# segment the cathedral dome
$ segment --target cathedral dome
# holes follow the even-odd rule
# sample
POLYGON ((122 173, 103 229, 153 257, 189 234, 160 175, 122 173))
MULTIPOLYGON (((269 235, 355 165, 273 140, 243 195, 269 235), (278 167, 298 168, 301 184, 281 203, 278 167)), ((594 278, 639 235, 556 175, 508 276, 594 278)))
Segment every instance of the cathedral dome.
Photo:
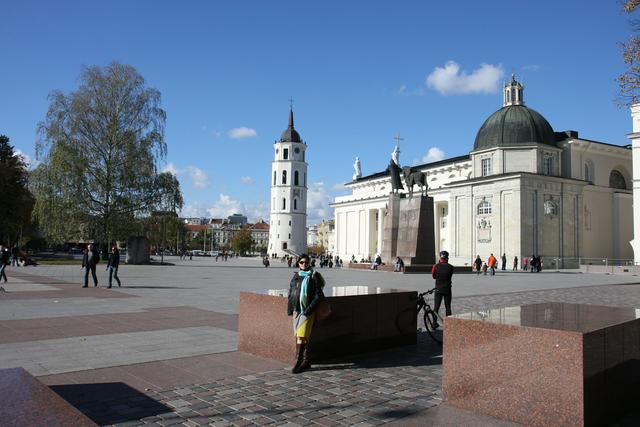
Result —
POLYGON ((522 105, 508 105, 495 112, 484 122, 477 134, 474 145, 474 150, 489 148, 499 146, 506 146, 535 143, 540 143, 555 146, 556 144, 555 134, 551 126, 543 116, 534 110, 522 105))
POLYGON ((524 106, 524 86, 512 76, 511 81, 504 86, 504 94, 503 107, 491 115, 483 124, 477 134, 474 145, 474 150, 478 150, 500 146, 510 146, 523 144, 540 143, 555 146, 556 140, 554 132, 551 126, 543 116, 534 110, 524 106))
POLYGON ((280 142, 302 142, 301 138, 298 132, 294 129, 294 125, 293 114, 292 110, 290 108, 289 122, 288 127, 281 135, 280 142))

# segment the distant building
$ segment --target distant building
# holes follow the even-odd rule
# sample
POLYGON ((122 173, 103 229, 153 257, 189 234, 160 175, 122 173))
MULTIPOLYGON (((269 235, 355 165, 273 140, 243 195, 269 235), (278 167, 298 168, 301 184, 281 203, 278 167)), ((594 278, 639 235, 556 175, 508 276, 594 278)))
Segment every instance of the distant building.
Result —
POLYGON ((307 228, 307 243, 308 247, 314 246, 318 246, 319 244, 318 233, 318 229, 317 225, 312 225, 308 227, 307 228))
POLYGON ((233 224, 237 224, 244 225, 248 223, 247 217, 241 214, 236 213, 228 217, 229 223, 233 224))
POLYGON ((335 222, 332 218, 332 220, 324 220, 317 226, 318 240, 318 245, 322 246, 327 254, 333 254, 335 251, 335 222))
POLYGON ((259 254, 266 253, 269 239, 269 231, 270 227, 268 223, 261 219, 260 219, 254 224, 246 224, 243 228, 251 231, 252 244, 251 248, 251 252, 255 254, 259 254))

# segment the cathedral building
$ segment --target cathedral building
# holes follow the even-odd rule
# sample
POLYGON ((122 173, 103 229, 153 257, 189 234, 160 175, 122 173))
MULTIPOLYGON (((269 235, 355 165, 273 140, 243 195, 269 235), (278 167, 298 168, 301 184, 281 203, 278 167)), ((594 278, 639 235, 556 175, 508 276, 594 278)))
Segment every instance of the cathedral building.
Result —
POLYGON ((288 127, 282 134, 280 139, 274 143, 274 158, 272 162, 271 179, 271 192, 269 242, 267 252, 278 257, 293 253, 298 254, 306 253, 307 249, 306 223, 307 215, 306 211, 307 201, 307 164, 305 160, 306 143, 302 139, 294 127, 293 111, 290 110, 288 127))
MULTIPOLYGON (((416 166, 427 175, 429 197, 433 197, 435 251, 448 250, 453 265, 470 265, 478 254, 484 261, 492 252, 497 258, 506 253, 510 269, 515 255, 521 261, 526 257, 540 255, 546 268, 576 268, 582 261, 632 259, 633 212, 632 203, 632 157, 630 148, 582 138, 576 131, 556 132, 542 115, 524 104, 524 86, 513 76, 503 89, 503 106, 485 120, 478 132, 472 150, 466 155, 416 166)), ((336 198, 332 205, 335 209, 336 253, 343 259, 373 257, 382 252, 383 222, 391 189, 389 174, 385 171, 366 176, 354 175, 354 180, 346 184, 352 194, 336 198)))

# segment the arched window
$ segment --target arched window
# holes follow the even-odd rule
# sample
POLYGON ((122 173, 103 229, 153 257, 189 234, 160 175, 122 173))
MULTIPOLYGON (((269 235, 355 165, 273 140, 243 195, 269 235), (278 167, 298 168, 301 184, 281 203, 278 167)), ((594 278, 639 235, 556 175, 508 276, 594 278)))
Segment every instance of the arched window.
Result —
POLYGON ((287 171, 285 170, 283 171, 282 172, 282 184, 286 184, 287 182, 287 171))
POLYGON ((615 169, 611 171, 609 179, 609 187, 619 189, 625 189, 627 188, 626 183, 626 181, 622 173, 615 169))
POLYGON ((273 173, 273 184, 275 187, 276 183, 276 178, 277 174, 275 170, 273 173))
POLYGON ((592 183, 593 182, 592 173, 590 166, 588 163, 585 163, 584 166, 584 180, 590 183, 592 183))
POLYGON ((285 210, 286 208, 286 198, 283 198, 282 201, 282 209, 285 210))
POLYGON ((297 198, 294 198, 293 203, 294 203, 293 205, 293 209, 296 210, 297 210, 297 198))
POLYGON ((295 171, 294 172, 294 185, 297 186, 299 185, 299 174, 297 170, 295 171))
POLYGON ((483 201, 479 203, 477 209, 477 213, 478 215, 482 215, 491 214, 492 210, 492 208, 491 203, 485 200, 483 200, 483 201))

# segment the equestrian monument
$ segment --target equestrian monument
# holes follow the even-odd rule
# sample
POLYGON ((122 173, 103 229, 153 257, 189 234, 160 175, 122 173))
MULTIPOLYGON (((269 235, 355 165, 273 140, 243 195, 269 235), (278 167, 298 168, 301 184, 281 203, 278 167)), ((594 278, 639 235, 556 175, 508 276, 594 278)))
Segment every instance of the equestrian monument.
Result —
MULTIPOLYGON (((392 263, 396 257, 400 257, 406 265, 428 265, 436 263, 434 235, 434 209, 433 198, 426 195, 427 187, 426 174, 414 168, 404 167, 402 173, 407 192, 401 193, 404 188, 399 178, 392 179, 392 188, 387 205, 386 214, 383 220, 382 245, 382 258, 385 262, 392 263), (419 195, 413 194, 416 186, 420 191, 419 195)), ((398 173, 399 166, 393 166, 393 160, 387 170, 392 176, 398 173)))

